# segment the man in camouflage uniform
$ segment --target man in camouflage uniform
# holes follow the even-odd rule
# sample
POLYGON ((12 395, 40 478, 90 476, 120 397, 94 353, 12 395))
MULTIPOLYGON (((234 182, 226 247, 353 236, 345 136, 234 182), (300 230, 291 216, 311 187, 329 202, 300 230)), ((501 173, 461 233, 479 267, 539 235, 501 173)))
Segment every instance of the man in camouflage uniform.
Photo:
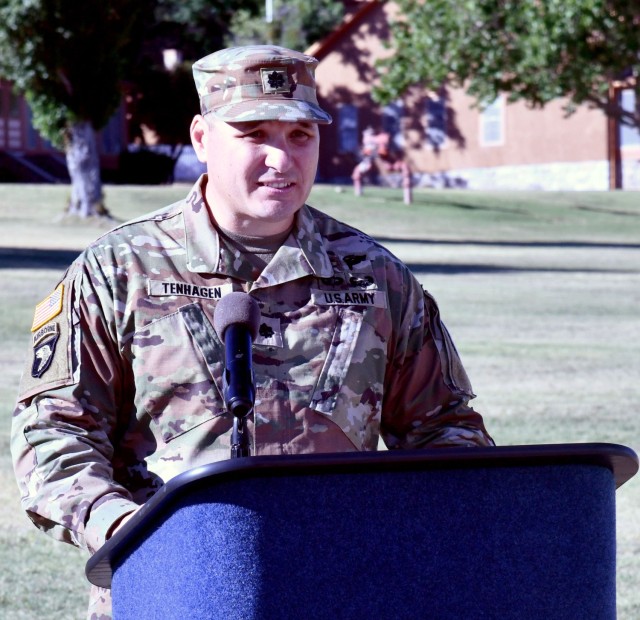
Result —
MULTIPOLYGON (((190 468, 229 457, 232 420, 222 398, 223 346, 212 325, 217 302, 231 291, 245 291, 258 302, 261 314, 259 334, 254 343, 256 403, 247 425, 251 455, 266 455, 375 450, 381 437, 389 449, 455 445, 492 446, 480 416, 468 404, 472 389, 432 297, 425 293, 404 264, 366 235, 306 205, 318 162, 318 124, 332 121, 317 103, 314 79, 315 59, 280 47, 255 46, 225 50, 206 57, 193 66, 203 114, 195 116, 191 129, 194 148, 208 170, 184 200, 119 227, 97 240, 74 262, 52 294, 36 307, 30 360, 23 377, 13 423, 12 453, 24 507, 34 524, 56 538, 94 552, 169 479, 190 468)), ((95 620, 110 618, 109 591, 93 588, 89 617, 95 620)))

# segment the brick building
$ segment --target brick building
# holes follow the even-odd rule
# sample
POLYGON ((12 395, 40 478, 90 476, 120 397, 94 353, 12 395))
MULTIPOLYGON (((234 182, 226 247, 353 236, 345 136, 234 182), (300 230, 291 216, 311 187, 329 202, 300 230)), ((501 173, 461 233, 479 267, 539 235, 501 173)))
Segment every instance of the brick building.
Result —
MULTIPOLYGON (((640 131, 610 123, 601 111, 582 107, 566 118, 561 100, 548 104, 544 109, 532 110, 523 103, 507 104, 504 97, 499 98, 483 111, 473 107, 474 100, 461 90, 445 88, 432 93, 415 86, 400 100, 385 107, 377 106, 369 96, 375 80, 374 62, 390 53, 382 45, 389 37, 389 19, 397 9, 394 2, 357 2, 356 7, 331 35, 306 51, 320 60, 317 72, 321 102, 334 116, 334 125, 322 128, 320 179, 348 183, 351 172, 359 159, 359 146, 364 128, 370 127, 390 133, 393 142, 405 151, 418 185, 494 189, 605 190, 616 185, 625 189, 640 189, 640 131)), ((617 94, 631 110, 635 104, 634 91, 621 89, 617 94)))

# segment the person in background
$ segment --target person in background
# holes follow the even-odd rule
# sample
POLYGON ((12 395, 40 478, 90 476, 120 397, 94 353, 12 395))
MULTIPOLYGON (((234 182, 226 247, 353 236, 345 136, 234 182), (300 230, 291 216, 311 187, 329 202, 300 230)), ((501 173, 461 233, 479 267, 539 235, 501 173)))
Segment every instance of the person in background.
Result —
POLYGON ((404 204, 411 205, 413 201, 412 188, 412 179, 410 167, 403 155, 399 152, 397 147, 391 149, 391 138, 389 133, 385 132, 376 133, 373 128, 368 127, 363 131, 362 158, 352 172, 352 179, 354 183, 354 194, 359 197, 363 195, 362 183, 364 177, 373 171, 386 175, 393 173, 400 173, 404 204))
MULTIPOLYGON (((473 391, 433 297, 425 292, 404 264, 364 233, 306 205, 318 165, 319 126, 332 120, 318 105, 314 78, 315 58, 275 46, 250 46, 219 51, 194 63, 193 71, 202 109, 190 125, 193 147, 208 169, 183 200, 118 227, 92 243, 71 266, 56 287, 35 309, 28 365, 23 376, 13 420, 11 449, 23 507, 34 524, 53 537, 93 553, 169 479, 193 467, 229 458, 232 416, 225 408, 223 396, 224 345, 213 326, 217 303, 231 291, 249 294, 260 307, 259 333, 253 344, 256 401, 246 424, 251 456, 377 450, 380 438, 388 449, 494 445, 479 414, 468 405, 473 391)), ((102 620, 111 618, 110 592, 93 586, 88 618, 102 620)))

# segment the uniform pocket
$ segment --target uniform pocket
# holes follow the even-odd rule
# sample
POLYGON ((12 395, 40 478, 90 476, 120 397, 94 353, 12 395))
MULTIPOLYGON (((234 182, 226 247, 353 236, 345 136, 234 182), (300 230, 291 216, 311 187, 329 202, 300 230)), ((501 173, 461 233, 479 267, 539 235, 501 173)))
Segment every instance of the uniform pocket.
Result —
POLYGON ((136 406, 151 415, 155 429, 164 443, 213 418, 225 413, 223 401, 220 390, 224 360, 223 347, 199 304, 194 303, 184 306, 177 311, 151 322, 135 334, 131 346, 133 371, 136 378, 136 406))
POLYGON ((367 320, 365 312, 345 308, 340 311, 326 359, 315 387, 310 407, 325 416, 338 426, 358 450, 373 450, 377 446, 383 389, 385 349, 372 324, 367 320))
POLYGON ((341 307, 339 312, 330 346, 322 369, 314 390, 312 400, 310 404, 311 408, 330 416, 336 406, 338 396, 349 368, 363 320, 363 313, 341 307))

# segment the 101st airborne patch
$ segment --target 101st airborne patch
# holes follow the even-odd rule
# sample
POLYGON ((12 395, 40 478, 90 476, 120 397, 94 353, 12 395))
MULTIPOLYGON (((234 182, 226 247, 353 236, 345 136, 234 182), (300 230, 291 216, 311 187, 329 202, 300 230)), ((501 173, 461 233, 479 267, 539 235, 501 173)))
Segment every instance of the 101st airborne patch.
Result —
POLYGON ((52 293, 36 306, 31 330, 33 334, 33 358, 30 375, 34 378, 40 378, 50 368, 53 361, 56 347, 60 335, 57 323, 49 323, 62 312, 64 291, 64 284, 61 283, 52 293))
POLYGON ((34 336, 34 354, 31 372, 32 378, 40 378, 50 367, 52 363, 56 346, 60 335, 57 323, 53 323, 42 327, 34 336))

